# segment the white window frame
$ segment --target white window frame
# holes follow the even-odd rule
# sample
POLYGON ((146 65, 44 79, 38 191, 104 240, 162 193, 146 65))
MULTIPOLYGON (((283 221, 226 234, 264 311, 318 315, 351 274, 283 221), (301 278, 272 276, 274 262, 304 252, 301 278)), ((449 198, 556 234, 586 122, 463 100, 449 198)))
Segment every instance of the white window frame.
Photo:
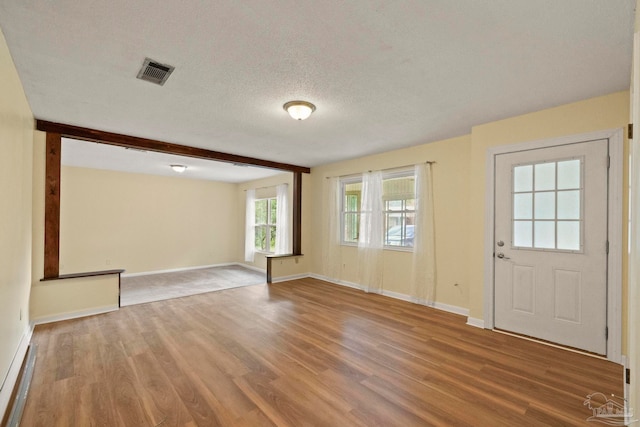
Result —
MULTIPOLYGON (((345 240, 345 219, 347 214, 355 214, 359 217, 362 212, 360 208, 356 211, 346 211, 345 201, 346 197, 345 190, 347 185, 355 183, 362 183, 362 178, 361 174, 356 176, 348 176, 340 178, 340 239, 341 245, 357 247, 359 243, 345 240)), ((384 181, 390 179, 415 177, 415 172, 413 168, 404 168, 398 170, 383 172, 382 180, 384 186, 384 181)), ((391 250, 409 252, 413 252, 413 246, 404 246, 388 245, 384 244, 384 250, 391 250)), ((383 199, 383 204, 385 208, 382 213, 385 217, 389 212, 386 208, 387 199, 383 199)), ((393 211, 403 213, 412 212, 416 210, 405 210, 401 211, 393 211)), ((414 199, 416 197, 414 193, 414 199)))
MULTIPOLYGON (((270 228, 272 227, 277 231, 277 215, 276 218, 276 223, 271 223, 271 203, 276 201, 276 197, 264 197, 266 198, 255 199, 255 204, 262 201, 267 201, 266 219, 266 223, 255 223, 254 226, 257 236, 259 228, 265 228, 266 232, 265 234, 266 238, 266 247, 271 249, 271 237, 270 228)), ((275 251, 265 250, 260 248, 255 245, 255 238, 254 241, 254 246, 256 253, 271 254, 275 253, 275 251)))

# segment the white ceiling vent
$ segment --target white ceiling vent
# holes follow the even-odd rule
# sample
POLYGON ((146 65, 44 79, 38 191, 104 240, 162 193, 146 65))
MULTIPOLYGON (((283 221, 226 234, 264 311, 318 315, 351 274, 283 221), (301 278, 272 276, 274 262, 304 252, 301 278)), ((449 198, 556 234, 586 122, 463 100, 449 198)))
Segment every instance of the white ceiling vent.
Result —
POLYGON ((143 80, 151 82, 160 85, 164 85, 164 84, 173 71, 175 67, 169 65, 161 64, 148 58, 146 58, 136 78, 143 80))

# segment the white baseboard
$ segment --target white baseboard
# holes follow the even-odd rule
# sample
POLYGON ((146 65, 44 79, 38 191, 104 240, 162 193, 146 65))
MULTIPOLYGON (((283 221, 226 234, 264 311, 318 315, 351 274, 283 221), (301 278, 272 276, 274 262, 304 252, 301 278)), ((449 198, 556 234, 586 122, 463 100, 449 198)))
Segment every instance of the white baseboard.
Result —
POLYGON ((360 290, 365 290, 364 287, 356 283, 340 280, 329 278, 329 277, 313 273, 309 273, 308 276, 309 277, 335 284, 343 286, 360 290))
POLYGON ((434 308, 451 313, 456 314, 463 316, 468 317, 469 313, 469 309, 462 307, 447 304, 438 302, 436 301, 433 306, 434 308))
POLYGON ((272 278, 272 283, 278 283, 293 280, 307 278, 311 276, 307 273, 302 273, 304 274, 300 274, 285 276, 278 277, 276 278, 272 278))
MULTIPOLYGON (((442 311, 444 311, 464 316, 468 316, 469 310, 465 308, 461 307, 438 302, 434 302, 433 304, 425 305, 442 311)), ((311 273, 307 276, 339 285, 357 289, 364 290, 364 287, 358 284, 341 280, 337 280, 324 276, 313 273, 311 273)), ((392 298, 413 303, 415 303, 412 296, 405 294, 386 290, 382 290, 382 295, 392 298)))
POLYGON ((467 318, 467 322, 466 324, 471 326, 479 328, 484 329, 484 321, 485 320, 476 318, 469 317, 467 318))
POLYGON ((8 373, 0 390, 0 421, 8 409, 12 393, 18 379, 23 362, 27 352, 33 331, 33 325, 29 324, 21 339, 15 354, 9 367, 8 373))
POLYGON ((44 324, 49 323, 60 321, 67 320, 110 312, 119 310, 119 308, 116 304, 107 306, 78 311, 60 314, 52 316, 46 316, 34 319, 32 321, 34 325, 44 324))
POLYGON ((128 273, 123 273, 121 276, 122 278, 131 277, 151 275, 169 273, 186 271, 193 270, 204 269, 208 268, 229 266, 236 265, 241 265, 245 267, 250 268, 251 267, 241 264, 234 262, 229 263, 225 263, 209 265, 200 266, 184 267, 171 269, 151 271, 144 272, 128 273))
POLYGON ((230 264, 231 265, 235 265, 239 266, 255 271, 262 273, 266 275, 266 269, 262 269, 258 267, 243 263, 238 262, 230 264))

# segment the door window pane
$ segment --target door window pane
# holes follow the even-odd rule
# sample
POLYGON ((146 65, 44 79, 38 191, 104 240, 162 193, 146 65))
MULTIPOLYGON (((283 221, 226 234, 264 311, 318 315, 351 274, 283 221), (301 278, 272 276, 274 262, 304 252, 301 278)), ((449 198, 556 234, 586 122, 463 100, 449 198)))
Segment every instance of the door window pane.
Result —
POLYGON ((536 221, 534 229, 534 247, 541 249, 551 249, 555 248, 555 221, 536 221))
POLYGON ((521 194, 514 194, 514 219, 532 219, 533 207, 532 193, 525 193, 521 194))
POLYGON ((514 221, 514 228, 513 245, 519 247, 532 247, 532 221, 514 221))
POLYGON ((540 191, 555 190, 555 170, 556 166, 555 162, 553 163, 543 163, 535 165, 535 191, 540 191))
POLYGON ((557 189, 577 189, 581 187, 580 182, 581 181, 580 166, 581 161, 578 159, 574 160, 562 161, 557 163, 558 182, 557 189))
POLYGON ((538 249, 579 250, 582 246, 582 199, 583 195, 582 180, 582 159, 571 159, 569 160, 551 161, 535 164, 514 166, 513 170, 512 219, 513 230, 512 241, 515 247, 538 249))
POLYGON ((524 192, 533 190, 533 165, 526 165, 524 166, 516 166, 514 169, 514 192, 524 192))
POLYGON ((580 250, 580 221, 560 221, 557 225, 558 229, 557 244, 557 249, 570 250, 580 250))
POLYGON ((580 190, 575 190, 573 191, 564 191, 558 192, 557 196, 558 210, 558 219, 573 219, 577 220, 580 219, 581 204, 580 201, 580 190))
POLYGON ((535 193, 535 219, 555 219, 555 192, 544 192, 542 193, 535 193))

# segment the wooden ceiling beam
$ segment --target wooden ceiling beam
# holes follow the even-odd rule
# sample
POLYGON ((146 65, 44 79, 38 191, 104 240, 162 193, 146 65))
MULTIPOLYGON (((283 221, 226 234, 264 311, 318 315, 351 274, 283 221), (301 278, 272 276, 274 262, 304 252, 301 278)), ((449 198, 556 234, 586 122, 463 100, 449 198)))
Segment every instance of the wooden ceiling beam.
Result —
POLYGON ((51 122, 37 119, 36 128, 41 131, 59 134, 66 137, 124 147, 204 159, 274 169, 296 173, 310 173, 310 168, 306 167, 237 155, 156 140, 97 130, 65 124, 51 122))

